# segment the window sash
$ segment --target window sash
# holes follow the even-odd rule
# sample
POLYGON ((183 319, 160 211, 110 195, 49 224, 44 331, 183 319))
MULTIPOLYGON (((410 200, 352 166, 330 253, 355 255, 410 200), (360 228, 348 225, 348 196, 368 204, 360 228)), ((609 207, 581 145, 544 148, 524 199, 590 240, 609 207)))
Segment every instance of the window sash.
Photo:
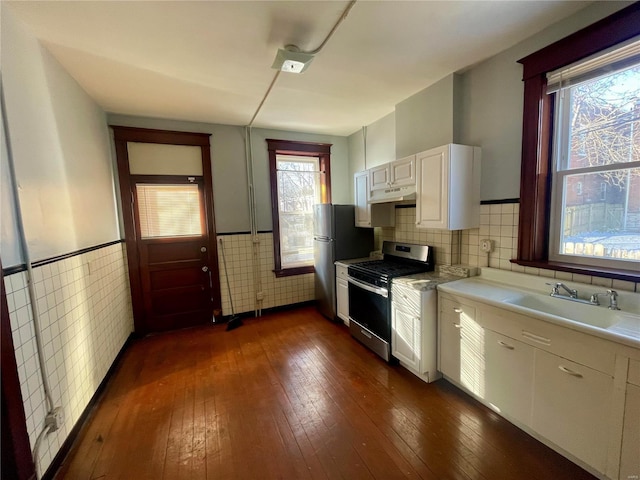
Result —
POLYGON ((313 255, 313 205, 321 202, 319 157, 301 157, 282 155, 276 156, 279 227, 279 234, 281 261, 281 269, 312 266, 314 262, 313 255), (302 191, 286 191, 286 185, 297 181, 304 185, 298 185, 302 191), (299 164, 305 169, 297 170, 290 168, 293 164, 299 164), (304 189, 311 187, 313 191, 312 195, 305 194, 304 189))

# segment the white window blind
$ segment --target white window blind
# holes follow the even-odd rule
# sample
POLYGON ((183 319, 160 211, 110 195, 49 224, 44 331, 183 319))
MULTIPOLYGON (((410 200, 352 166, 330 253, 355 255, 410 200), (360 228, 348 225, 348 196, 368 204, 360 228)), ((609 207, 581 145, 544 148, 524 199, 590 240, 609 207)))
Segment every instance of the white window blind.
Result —
POLYGON ((136 188, 140 223, 140 238, 148 238, 186 236, 203 235, 203 227, 201 218, 200 197, 199 189, 197 184, 137 184, 136 188))
POLYGON ((562 87, 573 86, 586 81, 605 75, 609 75, 618 71, 623 70, 634 64, 640 62, 640 37, 636 37, 626 42, 623 46, 617 45, 609 49, 582 60, 561 68, 552 72, 547 73, 547 94, 557 92, 562 87))

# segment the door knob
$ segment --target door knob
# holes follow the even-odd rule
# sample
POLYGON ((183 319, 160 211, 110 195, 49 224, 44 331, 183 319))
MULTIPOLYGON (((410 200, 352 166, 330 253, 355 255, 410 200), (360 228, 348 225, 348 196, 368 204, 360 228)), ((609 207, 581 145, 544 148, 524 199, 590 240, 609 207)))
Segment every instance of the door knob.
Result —
POLYGON ((209 270, 207 266, 203 266, 202 269, 203 272, 207 272, 209 270))
POLYGON ((205 246, 202 246, 200 249, 201 252, 204 253, 208 250, 207 249, 205 246))

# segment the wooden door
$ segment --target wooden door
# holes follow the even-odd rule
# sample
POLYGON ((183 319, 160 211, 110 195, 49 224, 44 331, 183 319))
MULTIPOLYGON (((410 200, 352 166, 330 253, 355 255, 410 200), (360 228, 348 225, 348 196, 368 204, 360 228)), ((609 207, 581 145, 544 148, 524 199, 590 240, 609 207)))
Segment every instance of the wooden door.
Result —
POLYGON ((213 320, 213 301, 210 263, 209 240, 204 212, 204 187, 202 178, 190 177, 185 178, 159 177, 151 179, 132 175, 134 187, 134 212, 141 284, 146 322, 150 331, 161 331, 205 324, 213 320))
POLYGON ((211 323, 221 314, 221 304, 214 219, 209 135, 122 127, 112 127, 114 131, 131 288, 136 334, 145 334, 211 323), (183 151, 179 147, 188 147, 189 156, 177 158, 183 151))

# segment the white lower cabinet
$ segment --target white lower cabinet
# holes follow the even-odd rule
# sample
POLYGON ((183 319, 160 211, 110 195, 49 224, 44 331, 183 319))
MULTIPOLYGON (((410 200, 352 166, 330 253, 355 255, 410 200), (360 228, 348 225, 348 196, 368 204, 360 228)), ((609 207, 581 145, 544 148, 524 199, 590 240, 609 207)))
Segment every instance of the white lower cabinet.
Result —
POLYGON ((438 324, 438 369, 445 375, 455 382, 462 384, 468 389, 475 393, 474 387, 479 369, 478 364, 480 357, 472 352, 478 348, 474 339, 479 339, 478 332, 479 327, 475 319, 476 315, 475 308, 467 303, 452 299, 439 297, 438 303, 439 307, 438 324))
POLYGON ((628 479, 639 478, 640 474, 640 386, 629 383, 627 383, 625 402, 623 430, 622 447, 619 479, 628 479))
POLYGON ((606 478, 636 478, 640 473, 640 360, 629 359, 629 378, 620 379, 618 375, 626 374, 624 352, 631 352, 612 342, 556 325, 552 326, 542 321, 468 299, 440 292, 438 299, 438 369, 452 382, 507 418, 575 461, 606 478), (585 355, 585 344, 589 347, 591 355, 585 355), (615 369, 610 360, 617 357, 615 369), (622 440, 616 432, 618 428, 622 434, 622 440))
POLYGON ((348 267, 340 264, 336 264, 336 312, 338 317, 342 319, 345 324, 349 326, 348 290, 347 271, 348 267))
POLYGON ((640 478, 640 360, 630 359, 625 394, 625 399, 620 467, 619 478, 624 479, 640 478))
POLYGON ((438 329, 439 327, 438 344, 438 368, 443 374, 456 383, 460 383, 461 377, 460 373, 461 369, 461 325, 459 319, 453 315, 441 313, 439 316, 438 329))
POLYGON ((610 416, 614 383, 613 378, 608 375, 536 348, 535 367, 533 411, 531 426, 538 433, 568 452, 601 472, 605 471, 609 437, 607 433, 611 422, 610 416))
POLYGON ((392 355, 409 367, 417 371, 420 367, 420 347, 421 337, 420 333, 421 325, 419 312, 411 311, 400 306, 398 302, 392 302, 392 355))
POLYGON ((437 320, 437 295, 435 290, 422 291, 403 285, 397 285, 395 281, 392 285, 391 320, 391 353, 402 365, 428 383, 440 378, 437 367, 437 320))
POLYGON ((534 372, 534 348, 521 342, 489 330, 485 330, 484 342, 485 346, 485 365, 484 398, 489 405, 506 416, 527 425, 531 420, 534 372))

